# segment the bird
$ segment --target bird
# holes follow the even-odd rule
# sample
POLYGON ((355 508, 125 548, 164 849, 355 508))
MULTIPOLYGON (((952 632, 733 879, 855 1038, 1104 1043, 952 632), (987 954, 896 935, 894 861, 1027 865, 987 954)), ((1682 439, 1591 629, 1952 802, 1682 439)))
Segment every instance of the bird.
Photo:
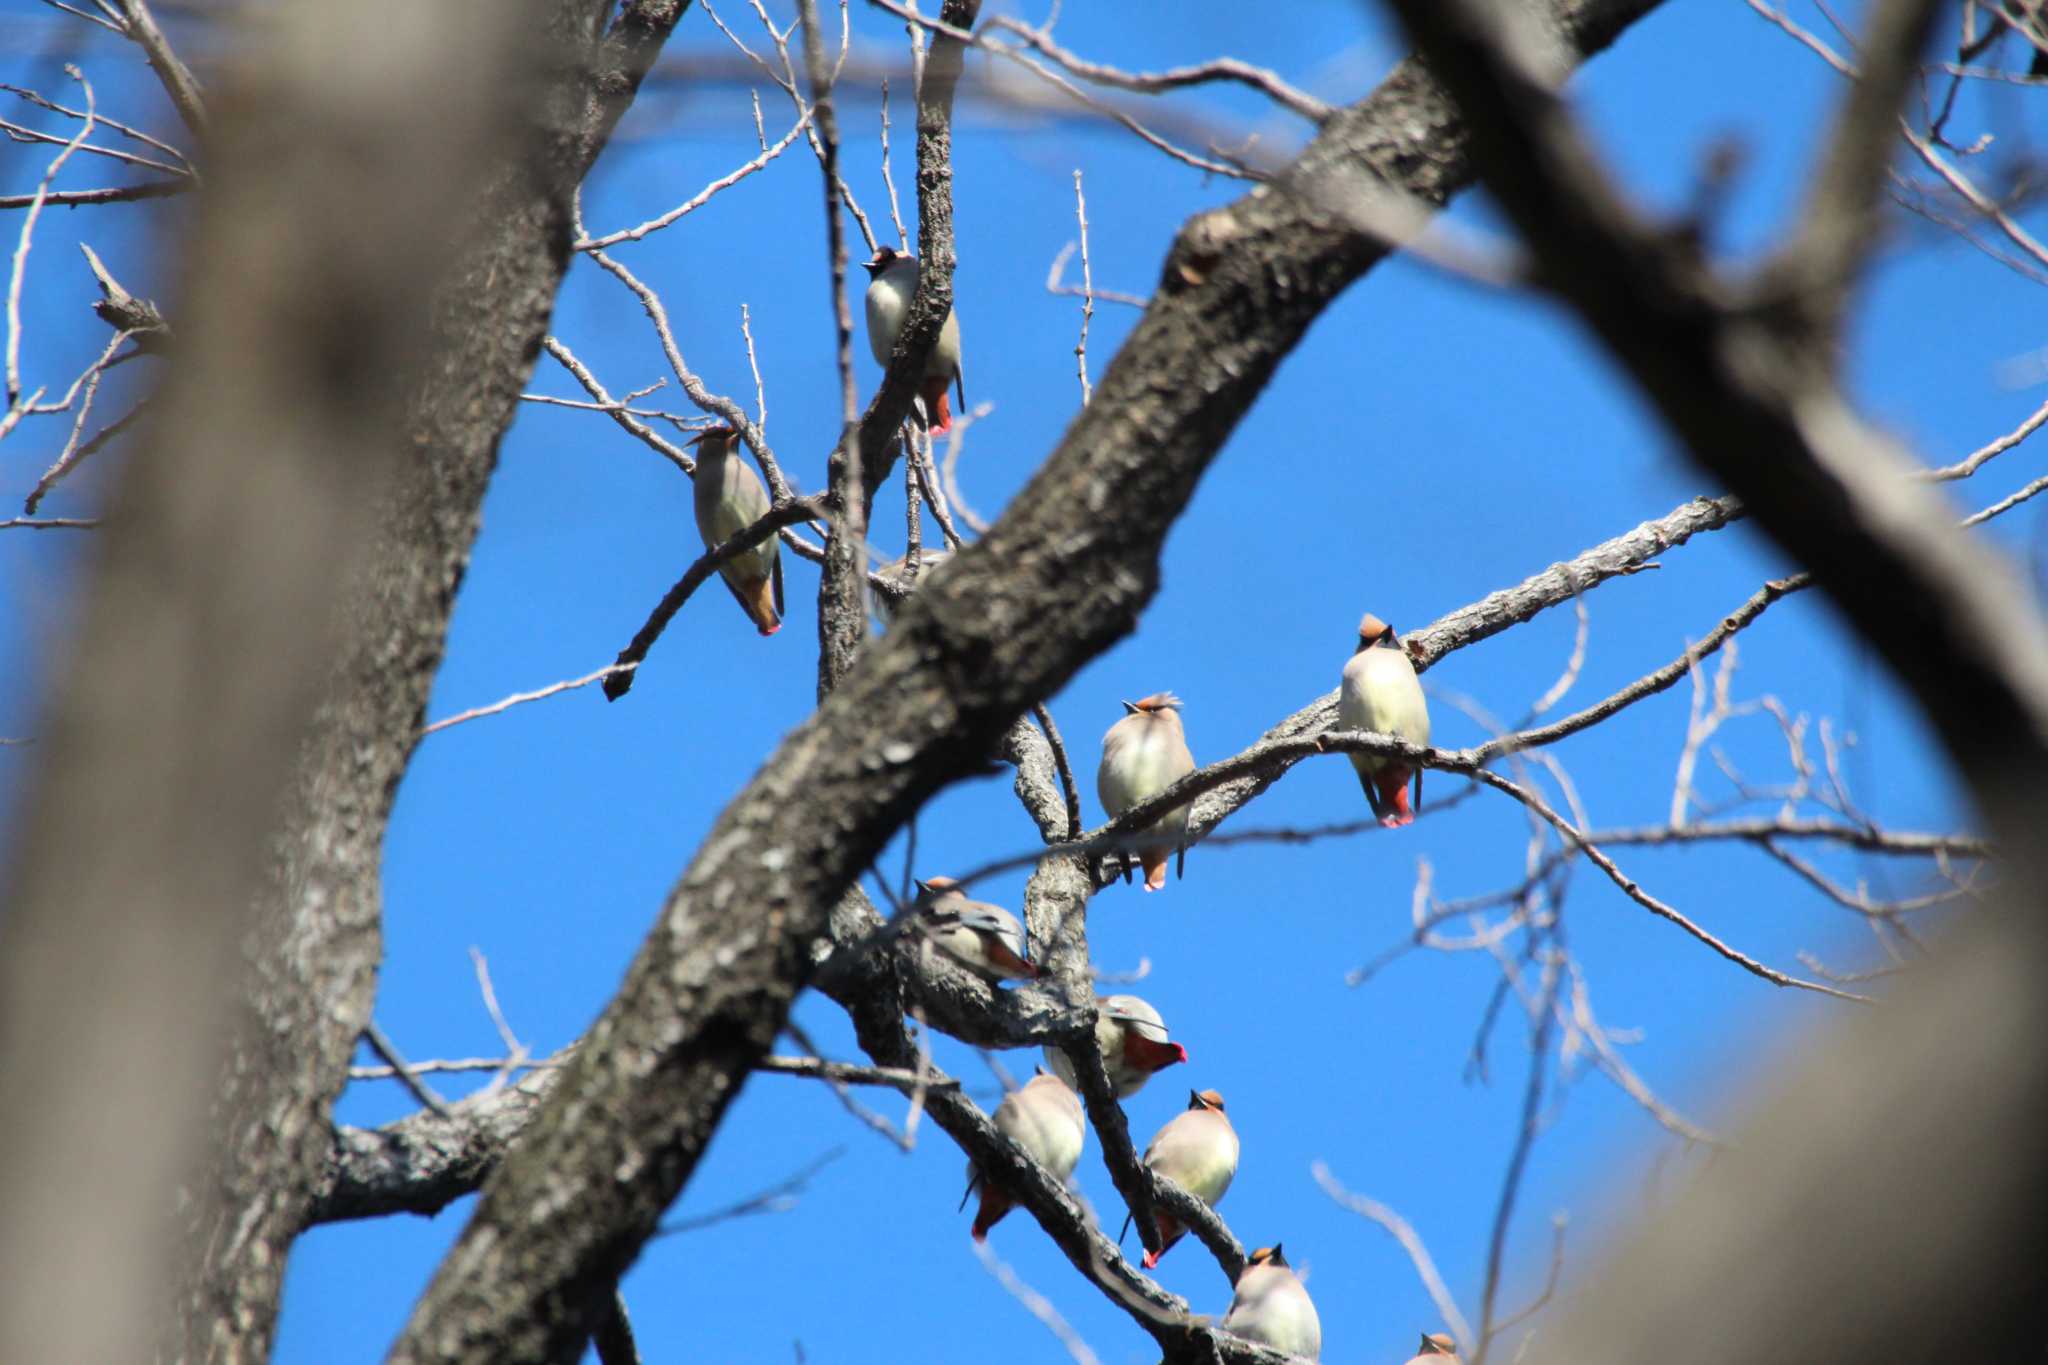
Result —
MULTIPOLYGON (((1185 1047, 1170 1040, 1164 1019, 1149 1003, 1134 995, 1118 994, 1099 1000, 1095 1036, 1114 1094, 1121 1100, 1137 1093, 1157 1070, 1189 1060, 1185 1047)), ((1071 1087, 1079 1088, 1072 1062, 1057 1045, 1047 1045, 1043 1050, 1048 1066, 1071 1087)))
MULTIPOLYGON (((708 552, 770 512, 771 502, 760 477, 735 450, 737 433, 729 426, 715 426, 702 431, 690 442, 699 452, 693 479, 693 496, 696 524, 708 552)), ((774 536, 720 564, 719 574, 762 636, 773 635, 780 627, 783 608, 783 588, 778 541, 774 536)))
MULTIPOLYGON (((1427 746, 1430 738, 1428 707, 1412 663, 1391 627, 1368 612, 1360 622, 1358 647, 1344 668, 1337 710, 1341 729, 1370 731, 1403 739, 1419 746, 1427 746)), ((1415 819, 1406 788, 1412 773, 1415 803, 1419 807, 1422 773, 1398 759, 1360 753, 1349 755, 1373 813, 1386 828, 1405 826, 1415 819)))
POLYGON ((1286 1262, 1280 1244, 1255 1250, 1237 1279, 1234 1299, 1221 1324, 1224 1332, 1314 1361, 1319 1359, 1321 1339, 1318 1314, 1304 1286, 1286 1262))
MULTIPOLYGON (((951 551, 938 548, 923 548, 920 553, 918 571, 914 578, 909 573, 908 556, 889 561, 874 570, 875 576, 896 588, 906 597, 920 588, 930 574, 950 559, 951 551)), ((884 630, 890 625, 899 606, 880 590, 871 592, 870 602, 877 620, 884 630)))
POLYGON ((916 884, 924 899, 918 911, 918 929, 924 940, 923 953, 928 963, 934 952, 993 984, 1006 980, 1036 978, 1041 970, 1029 960, 1026 929, 1016 916, 998 906, 969 899, 952 877, 934 876, 916 884))
MULTIPOLYGON (((1080 1098, 1063 1081, 1041 1069, 1028 1083, 1006 1095, 993 1116, 996 1127, 1060 1183, 1065 1181, 1077 1164, 1085 1142, 1085 1126, 1080 1098)), ((975 1242, 985 1241, 989 1230, 1013 1208, 1017 1200, 982 1174, 971 1159, 968 1165, 969 1184, 960 1205, 979 1188, 982 1195, 971 1231, 975 1242)))
MULTIPOLYGON (((1171 693, 1161 693, 1122 704, 1127 714, 1106 732, 1097 780, 1098 798, 1113 819, 1161 792, 1196 766, 1186 742, 1179 712, 1181 702, 1171 693)), ((1138 842, 1137 849, 1148 892, 1164 889, 1168 859, 1178 849, 1183 872, 1190 806, 1178 806, 1138 833, 1156 835, 1158 839, 1138 842)))
MULTIPOLYGON (((1233 1180, 1239 1157, 1239 1140, 1226 1114, 1223 1097, 1214 1090, 1190 1091, 1189 1106, 1155 1133, 1142 1158, 1146 1165, 1214 1208, 1233 1180)), ((1142 1264, 1149 1270, 1185 1235, 1186 1227, 1168 1211, 1153 1211, 1160 1241, 1159 1250, 1147 1252, 1142 1264)))
MULTIPOLYGON (((865 297, 868 337, 875 360, 886 369, 919 282, 919 263, 915 256, 882 245, 864 266, 872 278, 865 297)), ((965 406, 960 334, 956 315, 950 310, 927 360, 920 390, 931 432, 941 435, 950 430, 952 421, 947 392, 949 385, 957 385, 963 410, 965 406)))
POLYGON ((1459 1365, 1454 1338, 1449 1333, 1440 1332, 1421 1335, 1418 1353, 1405 1365, 1459 1365))

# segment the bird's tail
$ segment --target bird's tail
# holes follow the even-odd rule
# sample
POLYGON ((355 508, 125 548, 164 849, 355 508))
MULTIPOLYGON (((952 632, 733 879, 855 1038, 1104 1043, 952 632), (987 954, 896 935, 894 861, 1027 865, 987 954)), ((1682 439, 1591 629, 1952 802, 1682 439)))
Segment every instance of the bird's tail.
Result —
POLYGON ((1390 764, 1376 775, 1379 799, 1374 805, 1383 825, 1390 828, 1404 826, 1414 821, 1414 811, 1409 802, 1408 785, 1411 772, 1405 767, 1390 764))
POLYGON ((945 434, 950 430, 952 418, 949 402, 950 376, 930 376, 925 380, 922 395, 928 417, 930 431, 934 434, 945 434))
POLYGON ((1145 890, 1149 892, 1163 889, 1166 883, 1168 869, 1172 859, 1172 850, 1168 848, 1140 850, 1140 859, 1145 875, 1145 890))

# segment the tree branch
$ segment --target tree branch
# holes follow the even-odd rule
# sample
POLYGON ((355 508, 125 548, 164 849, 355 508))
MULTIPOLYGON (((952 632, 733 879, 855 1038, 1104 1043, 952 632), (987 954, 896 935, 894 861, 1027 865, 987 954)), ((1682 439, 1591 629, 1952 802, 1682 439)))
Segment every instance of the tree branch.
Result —
POLYGON ((1396 0, 1396 8, 1473 119, 1474 151, 1507 212, 1544 264, 1544 280, 1583 314, 1703 465, 1726 479, 1772 537, 1805 562, 1852 622, 1915 692, 1957 763, 1977 781, 1988 812, 1999 804, 1986 784, 2030 789, 2048 781, 2048 635, 2007 562, 1962 534, 1901 453, 1857 421, 1832 383, 1832 357, 1807 332, 1714 278, 1689 250, 1636 219, 1608 180, 1551 84, 1504 44, 1503 32, 1464 3, 1396 0))
MULTIPOLYGON (((907 601, 889 630, 726 809, 672 892, 620 991, 577 1052, 527 1136, 486 1187, 476 1214, 393 1349, 397 1362, 479 1355, 506 1362, 565 1360, 582 1347, 607 1294, 689 1175, 744 1073, 779 1033, 834 908, 898 827, 938 789, 973 770, 1018 716, 1129 629, 1157 584, 1159 548, 1206 466, 1287 352, 1332 298, 1384 254, 1379 244, 1327 221, 1301 197, 1264 190, 1199 216, 1177 238, 1150 306, 1102 378, 1098 395, 998 523, 907 601), (577 1206, 579 1219, 540 1232, 526 1212, 537 1206, 577 1206)), ((1304 178, 1359 157, 1384 162, 1406 191, 1439 200, 1465 181, 1460 135, 1447 107, 1410 64, 1360 106, 1330 119, 1297 166, 1304 178)), ((1563 30, 1586 51, 1602 46, 1651 5, 1646 0, 1561 6, 1563 30)), ((928 237, 926 284, 945 274, 946 257, 928 237)), ((935 1118, 951 1107, 947 1095, 932 1096, 935 1118)))
POLYGON ((124 33, 141 47, 148 63, 159 78, 177 113, 189 130, 203 143, 207 134, 207 119, 201 87, 189 69, 173 50, 155 20, 146 0, 119 0, 125 18, 124 33))
MULTIPOLYGON (((257 903, 230 1049, 214 1088, 217 1118, 188 1245, 207 1249, 185 1261, 183 1354, 193 1359, 256 1360, 266 1358, 287 1259, 330 1145, 330 1113, 371 1006, 381 950, 381 860, 389 809, 416 744, 502 435, 527 384, 569 256, 573 191, 597 156, 684 5, 643 0, 625 5, 607 36, 601 27, 608 0, 544 0, 534 8, 488 3, 472 14, 471 43, 505 43, 519 49, 527 75, 508 88, 525 103, 501 114, 505 142, 479 166, 471 220, 453 231, 458 253, 452 277, 433 295, 424 359, 406 378, 408 457, 383 499, 365 566, 347 583, 342 660, 305 745, 285 808, 272 883, 257 903)), ((402 43, 409 28, 395 19, 418 6, 376 7, 383 43, 402 43)), ((417 132, 403 129, 389 135, 401 147, 417 132)), ((342 222, 359 216, 360 204, 339 212, 342 222)), ((304 163, 291 153, 279 153, 279 165, 304 163)), ((356 13, 362 6, 312 7, 356 13)))

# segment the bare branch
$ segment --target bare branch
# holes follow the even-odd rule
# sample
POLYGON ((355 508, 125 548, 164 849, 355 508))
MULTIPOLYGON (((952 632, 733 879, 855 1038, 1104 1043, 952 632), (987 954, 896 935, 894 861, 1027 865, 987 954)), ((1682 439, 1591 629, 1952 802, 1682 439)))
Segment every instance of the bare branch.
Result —
POLYGON ((146 0, 119 0, 126 19, 125 34, 141 47, 150 66, 156 72, 181 119, 192 133, 203 142, 207 131, 207 119, 201 87, 188 68, 176 54, 154 19, 146 0))
MULTIPOLYGON (((636 668, 638 663, 612 663, 580 677, 555 683, 534 690, 512 694, 496 702, 461 712, 426 725, 419 733, 424 736, 470 721, 502 713, 516 706, 544 699, 597 682, 605 681, 618 673, 636 668)), ((747 546, 733 551, 738 554, 747 546)))
POLYGON ((598 238, 584 238, 574 243, 572 249, 580 251, 600 250, 628 241, 638 241, 673 224, 705 204, 718 193, 738 183, 773 161, 806 129, 812 111, 806 110, 799 114, 798 122, 777 142, 743 165, 715 180, 677 207, 631 228, 622 229, 598 238))
POLYGON ((1311 1174, 1317 1183, 1334 1202, 1380 1225, 1395 1237, 1409 1257, 1439 1313, 1463 1347, 1469 1350, 1475 1337, 1422 1240, 1408 1221, 1390 1207, 1346 1189, 1335 1177, 1326 1163, 1319 1159, 1311 1165, 1311 1174))
POLYGON ((1055 44, 1048 29, 1030 27, 1005 15, 992 16, 983 30, 996 29, 1015 33, 1033 48, 1073 74, 1092 83, 1138 93, 1155 94, 1198 85, 1219 82, 1237 83, 1258 91, 1282 107, 1312 123, 1320 124, 1336 112, 1333 107, 1294 87, 1269 70, 1228 57, 1156 73, 1127 72, 1112 66, 1088 61, 1055 44))
POLYGON ((719 566, 763 541, 780 530, 825 514, 828 500, 823 494, 783 503, 740 532, 697 558, 662 599, 629 644, 622 650, 602 681, 606 697, 614 701, 628 690, 635 671, 673 617, 719 566))
POLYGON ((74 207, 84 205, 136 202, 181 194, 195 187, 189 181, 155 181, 135 185, 71 191, 53 191, 23 195, 0 195, 0 211, 33 207, 39 202, 49 206, 74 207))
POLYGON ((10 410, 20 407, 21 384, 19 363, 22 328, 20 302, 27 259, 31 246, 34 229, 47 197, 48 189, 66 161, 85 143, 94 126, 95 102, 91 86, 75 66, 66 66, 66 72, 83 88, 86 104, 86 115, 76 133, 47 165, 23 220, 13 257, 6 302, 5 384, 7 404, 10 410))

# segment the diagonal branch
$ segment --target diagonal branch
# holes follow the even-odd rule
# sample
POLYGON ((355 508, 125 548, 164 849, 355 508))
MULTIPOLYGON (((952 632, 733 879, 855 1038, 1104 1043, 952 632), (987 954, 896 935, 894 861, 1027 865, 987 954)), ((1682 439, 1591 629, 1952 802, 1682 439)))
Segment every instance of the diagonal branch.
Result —
MULTIPOLYGON (((1097 396, 995 526, 917 591, 834 691, 729 804, 670 894, 619 991, 561 1076, 527 1135, 487 1185, 472 1221, 425 1293, 391 1355, 398 1362, 463 1357, 518 1363, 565 1360, 580 1351, 609 1294, 692 1171, 745 1073, 780 1033, 836 906, 901 825, 936 791, 974 771, 1019 715, 1132 628, 1158 582, 1160 548, 1208 465, 1284 357, 1337 294, 1384 256, 1383 248, 1288 194, 1263 190, 1197 216, 1176 238, 1149 307, 1102 377, 1097 396), (534 1207, 576 1207, 579 1218, 536 1223, 534 1207)), ((1468 179, 1460 129, 1446 104, 1411 62, 1364 102, 1329 119, 1294 171, 1308 180, 1356 161, 1379 166, 1406 191, 1439 203, 1468 179)), ((1569 0, 1556 11, 1562 34, 1581 51, 1598 50, 1652 6, 1650 0, 1569 0)), ((926 239, 929 284, 950 267, 935 237, 926 239)), ((945 88, 936 52, 927 70, 926 104, 945 88)), ((943 1123, 952 1101, 935 1093, 930 1110, 943 1123)), ((920 146, 920 207, 928 168, 920 146)))
POLYGON ((1574 306, 1635 378, 1698 461, 1726 479, 1768 533, 1805 563, 1856 627, 1919 698, 1953 758, 1975 781, 1988 809, 1998 806, 1993 790, 2036 788, 2048 781, 2048 632, 2007 561, 1960 533, 1901 451, 1857 421, 1834 386, 1828 349, 1718 280, 1683 246, 1634 217, 1554 90, 1466 0, 1396 0, 1397 10, 1473 119, 1473 148, 1505 210, 1543 262, 1545 281, 1574 306))
POLYGON ((207 133, 207 117, 202 89, 190 70, 174 51, 155 20, 146 0, 119 0, 124 16, 124 33, 141 48, 148 63, 159 78, 180 118, 191 132, 203 143, 207 133))

